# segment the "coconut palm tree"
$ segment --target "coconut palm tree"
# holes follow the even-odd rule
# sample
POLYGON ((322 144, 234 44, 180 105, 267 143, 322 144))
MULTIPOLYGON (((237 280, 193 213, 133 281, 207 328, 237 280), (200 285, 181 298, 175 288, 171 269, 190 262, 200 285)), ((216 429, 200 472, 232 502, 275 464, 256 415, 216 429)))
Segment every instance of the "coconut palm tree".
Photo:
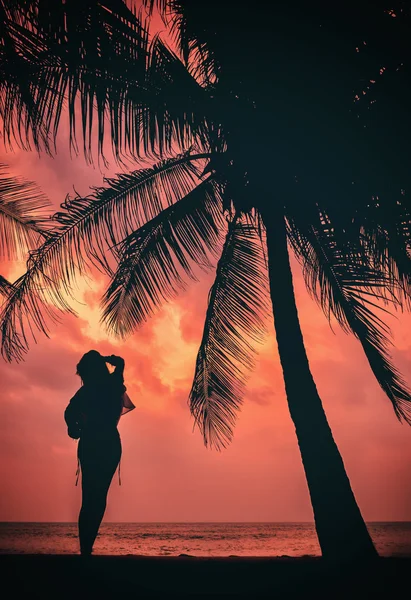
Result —
POLYGON ((372 370, 399 418, 411 424, 410 393, 390 359, 388 330, 378 309, 410 305, 410 211, 406 146, 398 131, 409 131, 410 117, 399 108, 387 127, 383 118, 394 106, 388 90, 400 93, 405 105, 410 86, 400 61, 408 43, 405 24, 408 14, 401 5, 394 15, 376 2, 355 7, 355 21, 350 2, 337 12, 324 2, 295 4, 258 13, 258 7, 240 10, 235 2, 208 2, 206 8, 190 0, 147 1, 148 19, 129 11, 121 0, 54 1, 40 0, 0 0, 3 13, 1 113, 5 140, 53 152, 53 140, 66 113, 69 117, 71 143, 76 149, 76 124, 80 118, 85 157, 91 161, 94 141, 101 157, 108 134, 116 159, 154 157, 155 164, 109 180, 86 197, 67 198, 51 223, 45 241, 29 257, 26 273, 15 282, 1 313, 3 355, 8 359, 21 358, 28 347, 28 329, 45 331, 56 309, 70 310, 75 274, 95 265, 112 278, 103 299, 103 320, 116 335, 127 335, 132 331, 218 257, 189 403, 206 444, 222 449, 231 439, 236 416, 271 305, 288 402, 307 478, 321 550, 326 558, 374 557, 376 552, 355 499, 311 373, 297 311, 289 254, 291 248, 302 265, 307 286, 327 315, 359 339, 372 370), (155 3, 172 33, 172 48, 147 29, 155 3))

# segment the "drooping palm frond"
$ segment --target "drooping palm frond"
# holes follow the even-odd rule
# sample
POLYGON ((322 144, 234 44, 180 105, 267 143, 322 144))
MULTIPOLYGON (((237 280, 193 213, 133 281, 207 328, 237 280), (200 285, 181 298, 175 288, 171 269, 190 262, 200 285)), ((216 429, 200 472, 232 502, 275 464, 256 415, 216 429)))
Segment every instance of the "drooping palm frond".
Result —
POLYGON ((119 249, 120 260, 117 271, 103 299, 103 319, 115 334, 124 336, 130 333, 145 320, 164 302, 174 297, 185 285, 185 276, 195 281, 194 265, 206 270, 212 267, 210 257, 215 255, 223 220, 221 199, 217 188, 211 179, 207 179, 183 198, 162 212, 123 241, 119 249))
POLYGON ((50 202, 37 186, 32 182, 8 175, 6 166, 0 164, 0 258, 11 260, 19 260, 26 256, 28 250, 35 248, 41 238, 45 236, 47 231, 47 214, 44 209, 50 206, 50 202))
POLYGON ((117 76, 127 74, 131 67, 135 82, 142 84, 145 77, 145 66, 148 54, 148 34, 122 0, 72 0, 68 2, 61 0, 13 0, 6 2, 2 0, 0 9, 2 14, 0 67, 2 73, 0 99, 1 115, 4 122, 3 134, 6 140, 14 139, 27 145, 32 137, 36 147, 48 147, 48 134, 56 134, 65 98, 67 98, 71 115, 70 122, 73 137, 75 124, 75 100, 78 95, 81 99, 82 126, 86 147, 90 142, 90 129, 93 117, 93 103, 97 105, 99 134, 104 126, 103 112, 112 112, 113 116, 120 107, 115 103, 120 91, 108 93, 109 82, 104 83, 104 78, 119 69, 117 76))
MULTIPOLYGON (((409 307, 411 299, 411 198, 409 192, 410 179, 408 166, 404 164, 397 165, 397 172, 385 159, 385 153, 377 162, 371 152, 367 154, 368 146, 377 145, 377 139, 364 134, 357 143, 355 161, 346 161, 346 164, 354 164, 357 172, 348 173, 338 167, 330 174, 331 166, 327 164, 326 177, 327 185, 323 185, 321 194, 319 176, 311 186, 305 188, 305 196, 299 207, 293 206, 293 215, 298 210, 301 219, 311 220, 312 214, 306 212, 307 198, 315 198, 334 227, 334 236, 342 235, 366 247, 367 256, 377 270, 381 270, 396 289, 401 292, 402 302, 409 307)), ((407 163, 401 151, 401 157, 398 163, 407 163)), ((392 163, 396 161, 397 152, 393 152, 392 163)), ((312 217, 318 220, 318 214, 312 217)), ((350 142, 355 145, 355 138, 350 142)))
POLYGON ((76 0, 71 2, 39 0, 27 3, 32 7, 33 19, 26 19, 24 10, 13 11, 1 1, 4 17, 2 38, 8 42, 0 45, 0 115, 4 121, 3 134, 6 141, 29 144, 31 139, 37 148, 49 148, 49 137, 55 141, 62 117, 68 113, 69 117, 71 142, 76 149, 76 123, 80 118, 85 156, 91 161, 93 142, 98 144, 98 152, 102 154, 105 140, 109 139, 116 157, 128 153, 140 155, 142 142, 146 153, 148 146, 154 154, 184 140, 180 148, 191 145, 192 135, 203 128, 205 120, 204 111, 197 111, 198 103, 205 99, 202 89, 177 57, 157 39, 151 45, 147 28, 126 6, 122 0, 76 0), (105 133, 107 123, 110 127, 110 136, 105 133))
POLYGON ((194 163, 205 156, 186 154, 164 161, 152 167, 121 175, 116 179, 106 179, 107 187, 96 188, 90 197, 67 199, 62 210, 54 215, 53 227, 42 245, 29 255, 26 273, 13 284, 13 290, 0 315, 2 334, 2 353, 9 360, 22 357, 22 352, 28 348, 27 328, 33 331, 33 327, 43 333, 48 333, 47 318, 55 319, 56 308, 65 311, 72 310, 69 305, 69 298, 74 296, 73 287, 76 273, 84 273, 91 264, 110 272, 110 266, 107 256, 108 248, 119 242, 147 220, 152 218, 164 208, 188 193, 196 185, 198 172, 194 163))
POLYGON ((268 291, 268 278, 260 235, 254 225, 242 221, 235 217, 230 223, 221 258, 218 264, 215 281, 210 291, 208 307, 203 335, 196 361, 194 380, 189 399, 190 409, 196 424, 202 433, 205 444, 222 450, 231 440, 236 414, 240 407, 248 374, 254 363, 255 346, 265 337, 265 316, 269 314, 268 291))
MULTIPOLYGON (((215 40, 218 35, 217 30, 205 32, 203 25, 211 20, 216 24, 221 17, 221 5, 205 12, 200 5, 193 3, 180 2, 180 0, 143 0, 150 14, 155 6, 168 25, 176 47, 185 64, 194 75, 197 80, 207 84, 216 82, 217 61, 213 48, 215 40)), ((242 9, 235 5, 231 14, 242 9)), ((229 33, 226 28, 225 35, 229 33)))
POLYGON ((411 202, 405 191, 397 197, 374 197, 364 206, 358 206, 353 221, 353 226, 357 226, 371 260, 377 269, 383 270, 391 283, 398 285, 403 303, 409 307, 411 306, 411 202))
POLYGON ((411 424, 411 394, 401 375, 393 364, 389 351, 390 341, 390 329, 378 315, 378 309, 388 302, 399 304, 401 290, 399 281, 395 281, 391 275, 376 265, 368 253, 366 244, 361 244, 359 239, 345 239, 345 244, 341 242, 343 232, 336 233, 336 227, 319 213, 316 221, 313 217, 310 222, 290 218, 288 231, 290 240, 297 257, 302 264, 306 283, 309 290, 320 304, 328 319, 333 315, 346 332, 352 332, 361 343, 371 368, 379 384, 390 400, 398 418, 411 424))

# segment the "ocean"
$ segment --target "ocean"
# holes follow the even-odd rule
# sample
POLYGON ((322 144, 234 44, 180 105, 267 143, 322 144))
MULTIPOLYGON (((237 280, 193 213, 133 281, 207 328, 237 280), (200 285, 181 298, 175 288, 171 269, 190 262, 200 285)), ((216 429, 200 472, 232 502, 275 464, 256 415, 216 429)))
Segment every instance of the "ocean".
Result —
MULTIPOLYGON (((104 522, 94 547, 94 554, 121 555, 164 555, 221 556, 320 556, 320 551, 313 523, 114 523, 104 522)), ((19 523, 3 522, 0 526, 0 554, 69 554, 78 553, 77 523, 19 523)), ((411 522, 372 522, 367 525, 378 552, 383 556, 411 556, 411 522)))

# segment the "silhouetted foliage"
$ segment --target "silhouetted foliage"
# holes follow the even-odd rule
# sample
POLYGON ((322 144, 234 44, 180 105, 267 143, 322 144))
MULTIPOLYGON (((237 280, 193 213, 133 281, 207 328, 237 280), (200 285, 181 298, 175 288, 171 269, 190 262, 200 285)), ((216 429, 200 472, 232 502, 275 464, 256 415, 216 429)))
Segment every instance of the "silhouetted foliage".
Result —
POLYGON ((333 553, 344 540, 358 534, 357 552, 371 552, 371 544, 330 431, 309 368, 295 305, 287 242, 303 267, 307 286, 328 317, 359 338, 371 368, 399 418, 411 424, 410 393, 390 358, 390 333, 378 309, 410 307, 411 223, 409 152, 411 86, 407 58, 410 53, 410 10, 407 2, 348 1, 340 5, 323 1, 246 5, 230 1, 145 0, 146 13, 129 10, 121 0, 46 1, 2 0, 0 113, 5 141, 51 150, 63 117, 69 119, 71 144, 76 147, 76 123, 80 117, 85 159, 92 160, 92 135, 97 134, 97 155, 102 156, 107 137, 116 157, 158 157, 160 163, 111 180, 86 198, 66 199, 42 245, 29 257, 27 273, 14 283, 2 311, 2 351, 6 359, 21 358, 29 346, 25 326, 45 332, 53 306, 67 311, 75 273, 94 265, 110 274, 112 279, 103 301, 105 323, 117 334, 126 335, 195 277, 196 268, 210 268, 213 257, 220 256, 212 289, 190 397, 191 410, 207 444, 221 449, 230 439, 257 343, 262 340, 269 288, 290 410, 296 427, 323 551, 333 553), (169 45, 148 30, 152 13, 160 10, 171 37, 169 45), (220 234, 226 235, 221 255, 220 234))

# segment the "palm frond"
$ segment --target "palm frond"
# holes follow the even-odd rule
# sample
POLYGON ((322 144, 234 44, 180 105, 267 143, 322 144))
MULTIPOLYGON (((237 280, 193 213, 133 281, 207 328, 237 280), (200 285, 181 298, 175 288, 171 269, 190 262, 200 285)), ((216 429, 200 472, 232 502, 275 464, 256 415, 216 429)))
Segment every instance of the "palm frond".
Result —
POLYGON ((68 108, 71 144, 77 152, 76 133, 77 123, 80 119, 85 157, 92 161, 93 133, 97 132, 98 153, 103 154, 104 141, 109 140, 117 158, 124 154, 140 155, 142 143, 146 152, 148 146, 154 154, 172 150, 172 144, 180 143, 181 149, 190 146, 193 135, 202 130, 206 119, 198 107, 206 98, 202 89, 179 59, 157 38, 151 44, 147 27, 127 7, 122 0, 74 0, 70 2, 38 0, 30 3, 32 19, 27 19, 23 8, 16 12, 5 6, 1 3, 4 14, 2 33, 3 43, 0 47, 0 115, 4 121, 3 134, 5 141, 12 145, 13 141, 29 147, 31 140, 36 147, 51 150, 51 142, 56 140, 65 104, 68 108), (110 128, 109 137, 106 132, 108 123, 110 128))
POLYGON ((138 326, 164 302, 175 296, 185 285, 184 276, 196 280, 193 264, 205 270, 211 268, 210 255, 215 254, 223 221, 222 214, 222 202, 213 180, 207 179, 183 198, 162 212, 123 241, 119 248, 120 259, 117 271, 103 299, 103 319, 111 331, 120 336, 124 336, 130 333, 138 326))
MULTIPOLYGON (((364 180, 350 185, 340 176, 336 175, 335 181, 339 181, 338 190, 334 189, 330 195, 331 181, 326 197, 320 199, 321 210, 333 225, 333 236, 339 236, 340 230, 343 237, 353 240, 365 247, 368 258, 377 270, 383 270, 387 279, 387 284, 397 290, 400 294, 402 304, 410 306, 411 298, 411 209, 410 194, 397 183, 405 178, 395 177, 390 171, 381 169, 381 175, 374 181, 364 170, 364 180), (375 189, 379 189, 379 193, 375 194, 375 189), (380 183, 384 177, 387 181, 380 183)), ((308 194, 316 194, 315 189, 311 188, 308 194)), ((306 200, 299 210, 303 210, 303 206, 308 207, 306 200)), ((304 213, 309 220, 312 215, 304 213)), ((318 214, 313 217, 318 219, 318 214)))
POLYGON ((93 116, 93 103, 97 105, 99 134, 104 126, 104 112, 115 111, 116 90, 108 99, 104 83, 104 76, 120 67, 123 74, 132 68, 135 81, 142 83, 145 77, 145 64, 148 53, 148 34, 122 0, 72 0, 68 2, 61 0, 13 0, 9 3, 1 0, 2 22, 1 34, 2 40, 0 60, 2 73, 0 93, 0 109, 4 122, 3 135, 7 141, 15 140, 27 146, 31 138, 37 148, 44 147, 49 150, 49 133, 56 135, 64 101, 67 97, 71 115, 70 126, 75 127, 75 100, 78 95, 81 99, 82 126, 86 146, 91 145, 90 132, 93 116))
POLYGON ((263 340, 265 332, 265 316, 269 314, 267 270, 263 254, 262 242, 257 230, 252 224, 243 222, 235 216, 229 226, 222 254, 217 269, 215 282, 211 288, 203 335, 196 361, 194 380, 189 399, 190 410, 202 434, 205 444, 218 449, 224 448, 231 441, 237 412, 240 407, 248 374, 253 367, 256 344, 263 340))
POLYGON ((206 89, 197 81, 194 75, 171 49, 163 42, 159 36, 155 36, 150 48, 150 58, 147 73, 147 85, 149 93, 156 95, 150 99, 149 110, 145 109, 142 113, 141 129, 144 148, 145 152, 157 152, 161 154, 171 148, 173 142, 178 144, 179 148, 184 148, 193 143, 199 143, 204 147, 208 147, 208 139, 207 132, 215 119, 215 110, 206 89))
POLYGON ((111 273, 107 252, 109 248, 123 239, 143 223, 156 215, 166 206, 171 204, 189 192, 197 182, 198 171, 194 163, 205 156, 186 154, 164 161, 152 167, 121 175, 116 179, 106 179, 107 187, 96 188, 91 196, 83 198, 66 199, 62 211, 55 214, 53 224, 43 244, 29 255, 26 273, 13 284, 13 290, 0 315, 2 331, 2 353, 9 360, 22 358, 22 353, 28 349, 27 329, 48 334, 47 318, 56 319, 56 310, 71 311, 69 299, 74 297, 75 274, 83 274, 92 265, 111 273))
POLYGON ((35 248, 47 231, 47 213, 43 210, 50 206, 50 202, 37 186, 32 182, 8 175, 6 166, 0 164, 0 258, 10 260, 19 260, 27 255, 28 250, 35 248))
POLYGON ((302 264, 307 287, 320 304, 328 319, 333 315, 345 331, 353 333, 361 343, 371 368, 379 384, 390 400, 398 418, 411 424, 411 394, 401 375, 392 363, 389 351, 390 339, 390 329, 378 315, 382 303, 391 302, 398 305, 400 288, 386 272, 376 266, 367 251, 367 246, 347 237, 345 245, 341 243, 341 231, 339 240, 332 223, 318 214, 318 220, 311 219, 311 224, 289 218, 289 238, 297 257, 302 264))
POLYGON ((367 250, 376 268, 383 270, 391 282, 398 283, 401 292, 402 300, 406 305, 411 306, 411 202, 404 189, 401 194, 393 194, 374 197, 364 207, 358 206, 352 224, 356 225, 362 235, 363 243, 367 245, 367 250))
MULTIPOLYGON (((155 6, 167 24, 173 40, 174 44, 188 69, 194 76, 196 80, 206 87, 216 82, 216 55, 211 49, 216 36, 215 30, 206 34, 203 26, 207 17, 199 5, 195 7, 193 3, 189 4, 178 0, 145 0, 145 4, 151 15, 155 6), (200 26, 197 29, 196 24, 200 26)), ((217 20, 222 16, 219 10, 217 20)))

